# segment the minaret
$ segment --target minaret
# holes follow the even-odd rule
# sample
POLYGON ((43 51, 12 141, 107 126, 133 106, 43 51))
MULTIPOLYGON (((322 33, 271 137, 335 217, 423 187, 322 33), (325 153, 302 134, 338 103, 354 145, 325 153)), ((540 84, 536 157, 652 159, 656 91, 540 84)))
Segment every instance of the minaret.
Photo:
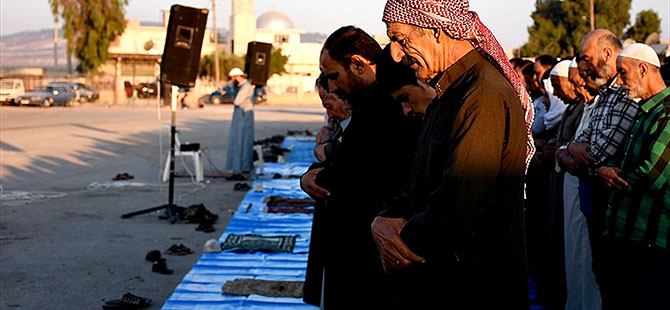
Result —
POLYGON ((247 46, 248 43, 255 40, 256 32, 256 18, 254 12, 254 0, 232 0, 232 15, 230 21, 231 25, 230 27, 232 34, 229 46, 231 47, 230 54, 241 55, 246 54, 247 46))

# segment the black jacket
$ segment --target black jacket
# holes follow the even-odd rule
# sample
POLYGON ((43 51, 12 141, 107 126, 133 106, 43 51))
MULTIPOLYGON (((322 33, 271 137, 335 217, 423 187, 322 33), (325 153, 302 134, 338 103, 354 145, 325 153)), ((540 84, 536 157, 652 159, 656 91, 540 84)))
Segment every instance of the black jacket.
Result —
POLYGON ((350 100, 353 112, 351 121, 339 140, 334 160, 316 164, 310 168, 325 167, 317 176, 317 183, 330 191, 331 195, 326 201, 320 202, 315 210, 306 279, 304 300, 309 304, 320 305, 322 267, 326 266, 325 291, 325 303, 331 309, 350 309, 352 305, 367 309, 382 309, 381 303, 389 299, 382 296, 388 293, 387 283, 371 233, 370 226, 374 218, 382 209, 384 202, 404 190, 409 177, 420 125, 419 121, 405 116, 399 103, 392 98, 387 90, 375 83, 350 100))

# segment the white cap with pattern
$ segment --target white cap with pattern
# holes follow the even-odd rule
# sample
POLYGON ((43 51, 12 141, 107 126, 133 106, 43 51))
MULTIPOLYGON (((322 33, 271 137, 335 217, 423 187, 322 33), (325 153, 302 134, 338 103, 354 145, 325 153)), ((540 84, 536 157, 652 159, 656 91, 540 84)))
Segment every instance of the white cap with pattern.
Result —
POLYGON ((550 74, 552 76, 564 77, 568 78, 568 73, 571 61, 569 60, 565 60, 558 62, 553 68, 550 74))
POLYGON ((635 43, 628 46, 622 50, 618 55, 618 57, 623 57, 635 59, 649 63, 657 67, 661 67, 659 58, 654 49, 649 46, 645 44, 639 43, 635 43))

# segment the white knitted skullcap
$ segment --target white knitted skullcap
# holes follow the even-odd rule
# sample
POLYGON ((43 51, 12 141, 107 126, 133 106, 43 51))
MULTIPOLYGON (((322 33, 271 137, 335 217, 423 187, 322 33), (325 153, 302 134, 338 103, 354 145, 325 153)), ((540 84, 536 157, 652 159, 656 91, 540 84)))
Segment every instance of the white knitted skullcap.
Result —
POLYGON ((550 74, 552 76, 566 77, 567 79, 568 75, 569 68, 571 61, 569 60, 564 60, 557 63, 552 70, 550 74))
POLYGON ((228 75, 230 76, 228 77, 237 76, 243 76, 244 74, 244 72, 239 68, 236 67, 232 69, 231 70, 228 75))
POLYGON ((635 43, 628 46, 622 50, 618 55, 618 57, 625 57, 635 59, 649 63, 657 67, 660 67, 660 61, 654 49, 649 46, 645 44, 639 43, 635 43))
POLYGON ((570 68, 578 68, 578 62, 576 57, 574 57, 571 62, 570 64, 570 68))

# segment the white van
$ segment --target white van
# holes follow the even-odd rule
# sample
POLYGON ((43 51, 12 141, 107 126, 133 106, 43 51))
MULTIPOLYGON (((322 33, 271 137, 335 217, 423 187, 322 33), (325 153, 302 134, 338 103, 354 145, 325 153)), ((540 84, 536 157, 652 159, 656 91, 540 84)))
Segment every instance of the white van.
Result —
POLYGON ((14 104, 17 97, 23 95, 25 92, 23 80, 19 79, 12 79, 9 78, 5 79, 0 79, 0 103, 5 104, 14 104))

